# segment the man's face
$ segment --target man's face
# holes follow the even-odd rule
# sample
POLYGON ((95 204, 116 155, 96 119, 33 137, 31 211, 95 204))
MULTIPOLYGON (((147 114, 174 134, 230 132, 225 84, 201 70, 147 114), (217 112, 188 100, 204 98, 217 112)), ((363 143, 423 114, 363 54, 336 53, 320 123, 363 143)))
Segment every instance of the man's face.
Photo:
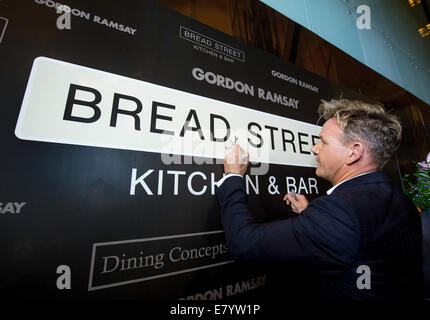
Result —
POLYGON ((334 185, 336 184, 340 176, 342 167, 343 169, 347 159, 348 149, 343 144, 342 140, 343 136, 343 132, 341 128, 338 124, 335 119, 331 118, 324 123, 320 135, 320 140, 311 149, 316 155, 317 164, 316 175, 329 181, 334 185))

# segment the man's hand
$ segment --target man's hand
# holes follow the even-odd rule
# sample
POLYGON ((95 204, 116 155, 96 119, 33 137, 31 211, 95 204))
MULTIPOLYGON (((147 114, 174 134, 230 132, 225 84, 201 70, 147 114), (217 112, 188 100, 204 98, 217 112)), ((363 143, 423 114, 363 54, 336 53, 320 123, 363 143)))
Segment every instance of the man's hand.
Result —
POLYGON ((249 161, 249 153, 242 149, 239 144, 236 144, 234 148, 227 154, 224 160, 224 172, 227 173, 234 173, 239 174, 243 176, 246 172, 249 161))
POLYGON ((299 214, 304 210, 307 208, 309 202, 308 201, 304 195, 298 194, 296 193, 297 200, 295 200, 293 194, 291 193, 287 193, 284 197, 283 201, 286 201, 286 204, 289 205, 291 204, 291 207, 293 211, 299 214))

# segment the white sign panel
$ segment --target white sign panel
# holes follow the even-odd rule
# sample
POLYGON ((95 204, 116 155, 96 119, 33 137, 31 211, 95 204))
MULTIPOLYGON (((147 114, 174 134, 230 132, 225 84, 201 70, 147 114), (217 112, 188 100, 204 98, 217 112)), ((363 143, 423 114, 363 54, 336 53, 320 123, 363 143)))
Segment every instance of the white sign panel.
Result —
POLYGON ((250 161, 257 162, 312 167, 316 167, 315 155, 309 149, 317 142, 321 127, 307 123, 259 111, 134 79, 44 57, 38 57, 34 61, 15 131, 16 136, 21 139, 39 141, 131 150, 220 159, 224 158, 227 145, 236 141, 250 153, 250 161))

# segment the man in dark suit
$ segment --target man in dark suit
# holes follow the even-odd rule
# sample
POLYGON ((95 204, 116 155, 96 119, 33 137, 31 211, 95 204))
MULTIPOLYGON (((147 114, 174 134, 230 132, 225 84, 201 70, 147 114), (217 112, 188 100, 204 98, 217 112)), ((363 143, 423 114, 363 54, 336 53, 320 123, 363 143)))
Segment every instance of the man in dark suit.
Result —
POLYGON ((234 258, 247 261, 285 262, 309 270, 319 278, 319 297, 323 300, 369 300, 422 299, 422 239, 420 217, 415 206, 401 191, 393 187, 388 176, 381 170, 394 154, 400 142, 401 126, 396 117, 386 113, 382 107, 361 102, 342 99, 322 102, 319 109, 320 115, 326 120, 320 134, 320 141, 311 148, 317 159, 316 175, 330 181, 333 186, 325 195, 309 203, 304 195, 288 193, 284 199, 298 215, 292 218, 265 223, 258 223, 254 221, 248 210, 243 176, 247 169, 249 155, 238 144, 224 159, 225 177, 218 182, 217 194, 222 207, 221 212, 227 245, 234 258))

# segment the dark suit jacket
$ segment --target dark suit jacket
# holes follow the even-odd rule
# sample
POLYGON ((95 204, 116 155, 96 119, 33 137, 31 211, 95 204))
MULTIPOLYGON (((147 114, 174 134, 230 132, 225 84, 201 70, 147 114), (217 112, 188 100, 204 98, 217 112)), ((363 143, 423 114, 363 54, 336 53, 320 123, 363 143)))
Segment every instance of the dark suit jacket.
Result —
POLYGON ((322 300, 348 300, 352 299, 371 300, 400 299, 423 299, 422 278, 422 240, 420 216, 415 206, 401 191, 393 187, 389 177, 383 172, 374 172, 347 181, 338 186, 331 195, 322 196, 311 202, 301 214, 292 218, 266 223, 256 223, 248 210, 244 180, 240 177, 229 177, 216 191, 221 204, 222 221, 226 237, 226 242, 232 256, 236 259, 251 261, 264 261, 285 262, 300 266, 317 274, 320 280, 319 295, 322 300), (369 266, 371 274, 371 289, 361 289, 357 288, 357 280, 362 274, 356 271, 360 265, 369 266))
POLYGON ((421 215, 422 226, 423 238, 423 261, 424 283, 424 299, 430 299, 430 209, 427 210, 422 212, 421 215))

